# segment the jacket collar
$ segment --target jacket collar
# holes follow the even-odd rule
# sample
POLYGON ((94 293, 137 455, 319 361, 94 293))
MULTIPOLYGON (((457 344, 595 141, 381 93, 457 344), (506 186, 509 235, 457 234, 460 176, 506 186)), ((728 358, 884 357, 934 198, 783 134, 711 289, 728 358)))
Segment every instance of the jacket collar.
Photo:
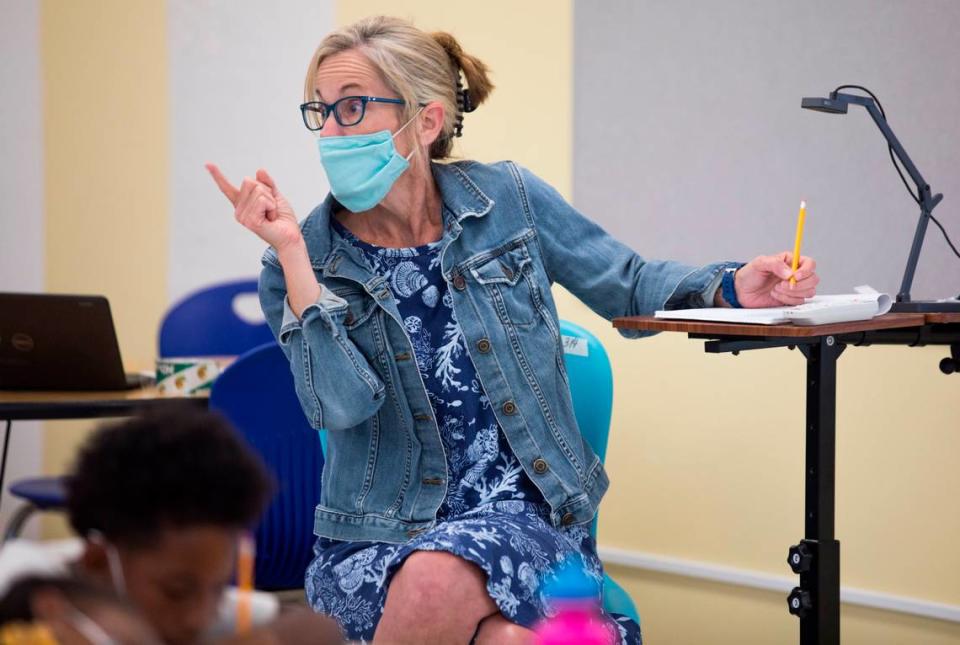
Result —
MULTIPOLYGON (((330 221, 333 214, 340 206, 332 194, 328 194, 322 203, 300 224, 313 268, 329 276, 340 276, 352 278, 363 283, 369 281, 369 275, 360 280, 361 273, 347 268, 349 264, 363 265, 359 252, 354 246, 333 232, 330 221), (353 263, 343 263, 343 254, 353 259, 353 263)), ((465 170, 472 162, 439 163, 431 162, 431 168, 444 206, 455 216, 457 229, 464 219, 472 217, 483 217, 492 209, 494 202, 474 183, 465 170)))
POLYGON ((482 217, 490 211, 495 203, 472 181, 465 169, 471 162, 461 162, 445 164, 435 163, 431 164, 434 177, 444 204, 455 216, 458 223, 469 217, 482 217))

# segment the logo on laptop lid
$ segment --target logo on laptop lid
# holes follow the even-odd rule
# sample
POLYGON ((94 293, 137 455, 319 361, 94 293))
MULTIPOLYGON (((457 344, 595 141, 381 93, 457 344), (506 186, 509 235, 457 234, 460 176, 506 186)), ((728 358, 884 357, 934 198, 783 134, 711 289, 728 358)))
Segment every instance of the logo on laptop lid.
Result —
POLYGON ((16 349, 23 352, 29 352, 33 350, 35 346, 33 338, 28 334, 20 332, 15 332, 11 338, 11 344, 16 349))

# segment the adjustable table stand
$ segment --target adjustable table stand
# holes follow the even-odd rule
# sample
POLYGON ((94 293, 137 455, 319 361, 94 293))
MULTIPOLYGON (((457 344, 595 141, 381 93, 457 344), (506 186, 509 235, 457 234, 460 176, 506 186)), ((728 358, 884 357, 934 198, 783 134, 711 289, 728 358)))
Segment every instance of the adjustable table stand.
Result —
POLYGON ((666 320, 645 316, 618 318, 613 321, 615 327, 635 330, 687 332, 690 338, 704 339, 707 353, 738 353, 742 351, 780 347, 798 348, 806 358, 806 438, 804 540, 790 548, 787 560, 793 570, 800 575, 800 583, 788 596, 788 610, 800 618, 800 645, 840 645, 840 548, 834 534, 835 503, 836 407, 836 362, 847 345, 892 344, 914 346, 931 344, 950 345, 954 357, 960 355, 960 314, 888 314, 866 321, 813 326, 776 325, 772 326, 666 320))

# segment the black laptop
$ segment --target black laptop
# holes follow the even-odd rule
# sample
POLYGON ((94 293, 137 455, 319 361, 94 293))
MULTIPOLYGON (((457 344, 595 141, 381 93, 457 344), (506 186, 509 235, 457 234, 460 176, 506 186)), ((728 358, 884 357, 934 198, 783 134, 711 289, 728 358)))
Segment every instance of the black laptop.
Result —
POLYGON ((0 390, 120 390, 141 387, 150 380, 137 374, 125 375, 108 301, 104 296, 93 296, 17 293, 0 293, 0 390))

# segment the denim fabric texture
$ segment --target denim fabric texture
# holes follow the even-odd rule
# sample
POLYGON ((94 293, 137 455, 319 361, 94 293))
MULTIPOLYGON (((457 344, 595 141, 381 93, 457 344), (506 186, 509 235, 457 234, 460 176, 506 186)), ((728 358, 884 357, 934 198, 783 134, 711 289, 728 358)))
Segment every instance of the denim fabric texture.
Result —
MULTIPOLYGON (((555 527, 590 523, 609 482, 603 466, 579 434, 571 401, 551 284, 560 283, 602 317, 652 314, 654 310, 710 306, 724 269, 740 263, 722 262, 701 267, 644 259, 574 209, 554 189, 528 171, 512 163, 457 162, 431 165, 444 205, 444 232, 439 261, 472 363, 512 451, 550 507, 550 520, 555 527)), ((320 504, 315 511, 315 534, 337 540, 404 542, 435 526, 447 489, 447 458, 411 342, 389 284, 370 269, 360 250, 333 230, 330 220, 338 203, 331 195, 300 224, 316 277, 325 290, 297 319, 288 305, 282 270, 275 249, 265 251, 260 279, 260 299, 266 318, 290 362, 298 396, 311 425, 329 430, 320 504)), ((641 337, 641 332, 624 331, 625 337, 641 337)))

